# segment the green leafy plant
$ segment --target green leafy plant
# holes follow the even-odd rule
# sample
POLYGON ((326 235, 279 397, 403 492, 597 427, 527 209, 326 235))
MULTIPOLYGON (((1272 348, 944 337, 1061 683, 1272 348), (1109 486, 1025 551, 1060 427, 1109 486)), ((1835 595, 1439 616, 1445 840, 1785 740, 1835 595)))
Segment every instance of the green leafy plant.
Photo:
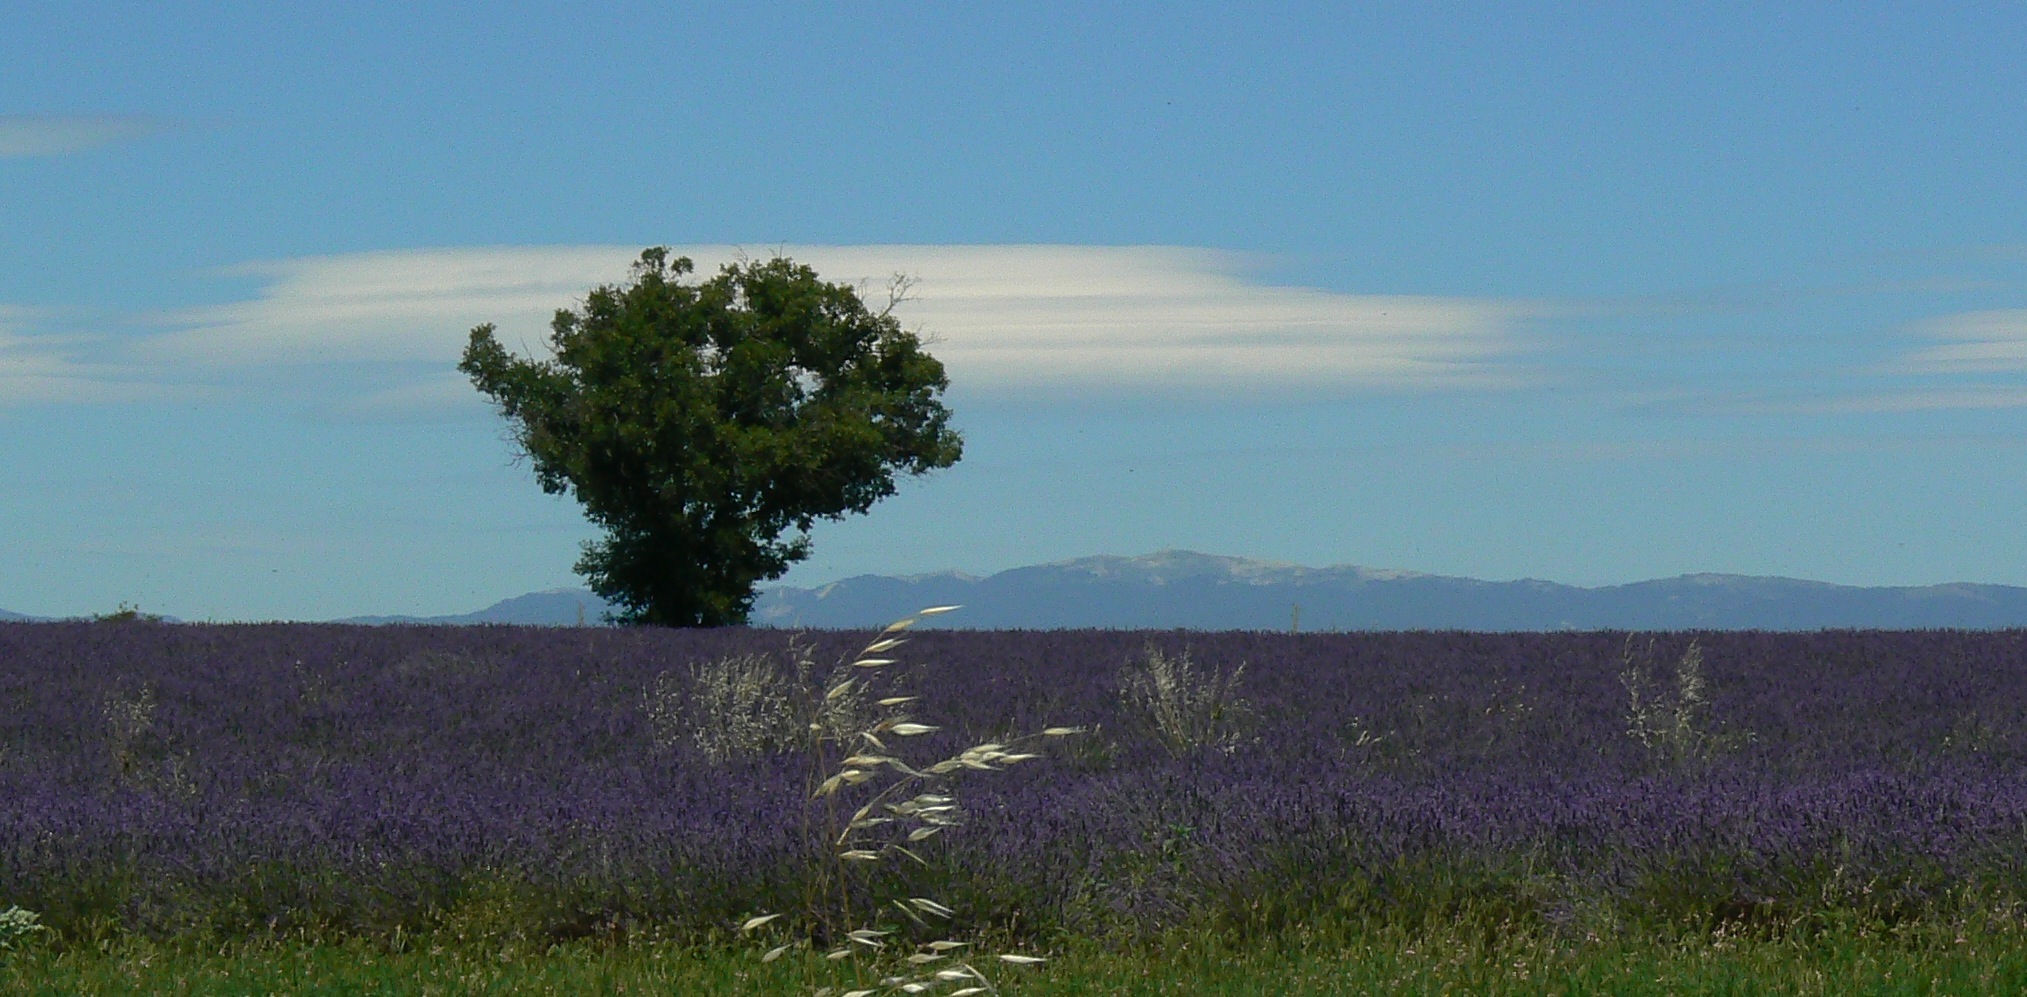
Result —
POLYGON ((0 952, 10 952, 34 937, 50 930, 39 922, 39 914, 11 905, 0 912, 0 952))

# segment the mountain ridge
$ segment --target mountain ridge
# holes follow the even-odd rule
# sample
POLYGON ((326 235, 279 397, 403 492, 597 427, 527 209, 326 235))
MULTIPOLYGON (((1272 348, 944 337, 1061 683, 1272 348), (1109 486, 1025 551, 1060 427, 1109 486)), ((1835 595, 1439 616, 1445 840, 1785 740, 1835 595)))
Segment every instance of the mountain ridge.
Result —
MULTIPOLYGON (((1318 568, 1288 562, 1167 549, 1137 556, 1103 554, 1018 567, 981 577, 954 570, 897 576, 859 575, 808 588, 778 586, 760 589, 751 618, 756 627, 874 629, 929 605, 963 603, 967 611, 922 624, 955 629, 1119 628, 1124 629, 1375 630, 1451 629, 1484 631, 1729 629, 1804 630, 1835 628, 1894 629, 2027 627, 2027 588, 1964 582, 1919 586, 1849 586, 1803 579, 1706 572, 1589 588, 1530 578, 1498 581, 1342 564, 1318 568)), ((327 622, 362 624, 476 625, 483 624, 552 625, 596 624, 611 606, 584 588, 554 588, 505 599, 474 612, 440 616, 356 616, 327 622)), ((0 610, 0 620, 34 620, 0 610)))

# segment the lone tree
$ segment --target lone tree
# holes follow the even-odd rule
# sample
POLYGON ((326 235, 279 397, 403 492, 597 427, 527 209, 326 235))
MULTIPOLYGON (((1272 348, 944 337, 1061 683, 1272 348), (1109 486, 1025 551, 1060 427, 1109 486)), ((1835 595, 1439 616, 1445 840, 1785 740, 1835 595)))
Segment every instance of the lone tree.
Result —
POLYGON ((559 309, 552 323, 553 361, 530 361, 508 354, 488 324, 474 328, 458 369, 498 405, 547 494, 570 489, 607 536, 587 543, 575 568, 598 594, 621 608, 613 622, 694 627, 744 624, 751 610, 756 582, 778 577, 809 553, 811 523, 865 510, 895 491, 893 468, 917 474, 956 463, 963 446, 937 396, 948 386, 944 369, 891 314, 893 302, 874 312, 851 287, 821 281, 812 269, 783 258, 729 264, 708 281, 684 283, 693 261, 650 247, 633 266, 630 283, 593 289, 579 313, 559 309), (786 543, 778 538, 792 525, 801 533, 786 543))

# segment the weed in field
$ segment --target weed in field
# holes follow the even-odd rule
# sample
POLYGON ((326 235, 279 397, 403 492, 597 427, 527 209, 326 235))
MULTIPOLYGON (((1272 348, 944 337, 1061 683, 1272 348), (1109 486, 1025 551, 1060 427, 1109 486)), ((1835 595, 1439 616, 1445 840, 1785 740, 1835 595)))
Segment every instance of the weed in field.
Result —
POLYGON ((1979 711, 1972 711, 1958 717, 1942 740, 1941 747, 1947 753, 1962 756, 1988 755, 2008 747, 2012 739, 2009 725, 1994 723, 1979 711))
POLYGON ((4 910, 0 910, 0 953, 13 951, 19 946, 37 935, 48 931, 47 927, 39 923, 39 915, 16 906, 10 906, 4 910))
MULTIPOLYGON (((666 750, 687 739, 713 763, 800 748, 812 736, 835 741, 849 739, 855 732, 879 721, 863 687, 856 685, 839 696, 813 700, 815 666, 807 648, 791 636, 788 649, 789 665, 785 669, 765 654, 736 655, 690 665, 686 682, 674 672, 663 672, 646 693, 644 705, 656 747, 666 750)), ((837 674, 823 688, 835 686, 837 674)))
POLYGON ((115 693, 108 698, 100 712, 106 724, 106 742, 117 770, 124 776, 132 776, 150 753, 156 703, 152 686, 142 686, 136 693, 115 693))
MULTIPOLYGON (((906 642, 897 635, 920 619, 960 607, 931 607, 887 627, 850 662, 839 667, 804 707, 814 786, 809 799, 824 806, 824 864, 810 876, 803 914, 807 937, 781 942, 760 955, 768 963, 797 947, 825 948, 826 961, 854 960, 861 985, 870 974, 878 983, 844 991, 839 997, 866 997, 882 991, 920 994, 945 983, 958 985, 946 997, 986 993, 995 987, 963 952, 974 943, 943 938, 920 943, 906 956, 891 947, 907 929, 888 914, 890 907, 919 928, 929 928, 927 917, 948 920, 957 912, 927 896, 872 898, 872 910, 863 914, 855 908, 854 873, 893 855, 928 865, 912 848, 959 824, 956 798, 935 785, 965 770, 992 772, 1042 755, 1011 750, 1021 741, 1084 733, 1079 727, 1051 727, 1024 738, 980 744, 918 770, 892 752, 886 740, 933 734, 939 727, 919 722, 906 711, 920 696, 890 695, 874 698, 874 688, 895 660, 877 656, 906 642), (846 818, 841 818, 840 800, 883 776, 889 778, 846 818), (870 700, 877 712, 861 718, 852 704, 870 700), (832 747, 845 755, 832 763, 832 747)), ((741 933, 752 933, 782 918, 781 912, 748 917, 740 926, 741 933)), ((1046 961, 1038 957, 1008 953, 995 957, 1004 964, 1029 965, 1046 961)), ((822 988, 817 997, 829 997, 830 988, 822 988)))
POLYGON ((1245 667, 1243 662, 1228 675, 1199 676, 1186 651, 1176 658, 1167 657, 1150 643, 1144 663, 1126 666, 1120 677, 1121 692, 1128 709, 1144 723, 1167 751, 1178 757, 1202 748, 1212 748, 1229 755, 1251 736, 1255 719, 1251 706, 1234 693, 1245 667))
POLYGON ((1628 733, 1644 747, 1656 762, 1679 769, 1706 761, 1742 740, 1751 740, 1750 732, 1734 735, 1723 734, 1710 719, 1701 647, 1693 639, 1677 664, 1672 686, 1657 678, 1647 663, 1653 654, 1651 637, 1643 653, 1636 656, 1630 634, 1620 656, 1626 668, 1619 677, 1629 696, 1628 733))
POLYGON ((770 660, 761 655, 741 655, 690 666, 687 701, 682 680, 673 672, 661 673, 647 695, 646 709, 657 748, 668 749, 686 738, 711 761, 718 762, 793 745, 798 733, 784 679, 770 660))

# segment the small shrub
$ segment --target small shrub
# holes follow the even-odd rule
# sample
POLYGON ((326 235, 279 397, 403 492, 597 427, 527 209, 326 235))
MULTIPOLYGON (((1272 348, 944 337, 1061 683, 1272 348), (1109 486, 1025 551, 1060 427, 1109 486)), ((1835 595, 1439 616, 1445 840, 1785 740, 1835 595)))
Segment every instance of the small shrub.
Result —
POLYGON ((116 772, 121 782, 130 787, 193 798, 198 792, 190 756, 186 751, 172 752, 155 728, 156 701, 153 687, 144 685, 136 692, 111 694, 100 711, 106 725, 106 743, 116 772))
POLYGON ((90 618, 95 622, 163 622, 163 617, 158 614, 152 614, 141 612, 138 606, 121 602, 116 610, 108 613, 95 614, 90 618))

